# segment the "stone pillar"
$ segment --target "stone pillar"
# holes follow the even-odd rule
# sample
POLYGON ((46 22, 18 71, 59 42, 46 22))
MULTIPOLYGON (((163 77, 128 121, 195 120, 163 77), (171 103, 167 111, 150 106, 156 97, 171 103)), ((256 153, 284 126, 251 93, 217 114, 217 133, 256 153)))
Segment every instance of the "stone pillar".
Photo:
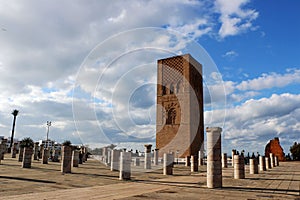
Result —
POLYGON ((62 146, 62 154, 61 163, 62 161, 61 166, 61 172, 64 173, 71 173, 72 155, 72 147, 70 146, 62 146))
POLYGON ((81 151, 79 151, 79 164, 83 164, 83 155, 81 151))
POLYGON ((163 174, 166 175, 172 175, 173 173, 173 169, 174 155, 169 153, 164 153, 163 162, 163 174))
POLYGON ((58 149, 54 149, 53 152, 52 157, 53 155, 52 160, 54 162, 59 162, 59 150, 58 149))
POLYGON ((234 179, 244 179, 245 177, 244 159, 245 158, 241 155, 234 155, 234 179))
POLYGON ((192 155, 191 158, 190 162, 191 164, 191 172, 198 172, 198 156, 196 156, 192 155))
POLYGON ((200 154, 198 156, 199 160, 198 158, 198 164, 199 166, 203 166, 204 164, 204 154, 203 156, 204 152, 200 150, 198 154, 200 154))
POLYGON ((227 160, 227 155, 228 154, 224 153, 222 155, 222 168, 227 168, 228 167, 227 160))
POLYGON ((40 145, 39 158, 42 158, 42 156, 44 149, 44 144, 42 144, 40 145))
POLYGON ((131 176, 131 152, 121 152, 120 155, 120 170, 119 179, 122 180, 130 180, 131 176))
POLYGON ((24 147, 20 147, 19 149, 18 162, 22 162, 23 160, 24 147))
POLYGON ((72 167, 79 167, 79 151, 77 150, 73 150, 72 155, 72 167))
POLYGON ((251 158, 249 159, 250 163, 250 174, 258 174, 258 163, 256 158, 251 158))
POLYGON ((23 155, 22 168, 31 168, 31 163, 33 151, 33 148, 31 147, 25 147, 24 150, 23 155))
POLYGON ((1 151, 0 156, 0 160, 4 160, 4 155, 6 151, 6 141, 8 140, 2 140, 0 146, 0 153, 1 151))
POLYGON ((158 161, 159 151, 160 150, 156 149, 154 151, 154 165, 158 165, 158 161))
POLYGON ((118 171, 120 167, 120 150, 117 150, 115 149, 111 151, 111 171, 118 171))
POLYGON ((266 171, 266 165, 265 156, 259 156, 259 159, 260 171, 266 171))
POLYGON ((270 158, 266 156, 265 159, 266 166, 266 170, 271 169, 271 167, 270 158))
POLYGON ((276 166, 279 166, 279 157, 277 156, 275 156, 275 162, 276 166))
POLYGON ((11 156, 12 158, 16 158, 17 148, 17 143, 14 143, 11 150, 11 156))
POLYGON ((134 166, 140 166, 140 158, 136 157, 134 160, 134 166))
POLYGON ((210 188, 217 188, 222 187, 222 174, 221 153, 221 133, 222 129, 218 127, 208 127, 206 128, 207 138, 207 187, 210 188))
POLYGON ((152 145, 150 144, 148 145, 144 145, 145 147, 145 155, 144 168, 147 169, 151 169, 151 149, 152 145))
POLYGON ((42 162, 40 163, 44 164, 48 164, 49 154, 49 149, 48 148, 44 148, 42 152, 42 162))
POLYGON ((231 164, 234 168, 234 155, 236 155, 237 154, 236 149, 232 149, 232 157, 231 164))
POLYGON ((107 161, 106 166, 111 166, 111 152, 110 148, 107 152, 107 161))
POLYGON ((190 164, 191 160, 190 161, 191 157, 190 156, 186 156, 185 162, 185 166, 188 166, 186 167, 191 166, 191 162, 190 164))
POLYGON ((272 153, 269 154, 270 158, 271 168, 274 168, 275 167, 275 163, 274 154, 272 153))
POLYGON ((38 160, 38 157, 39 143, 37 142, 34 143, 33 156, 34 160, 38 160))
POLYGON ((108 147, 104 147, 103 146, 102 151, 103 160, 102 160, 104 163, 105 165, 107 162, 107 155, 108 147))

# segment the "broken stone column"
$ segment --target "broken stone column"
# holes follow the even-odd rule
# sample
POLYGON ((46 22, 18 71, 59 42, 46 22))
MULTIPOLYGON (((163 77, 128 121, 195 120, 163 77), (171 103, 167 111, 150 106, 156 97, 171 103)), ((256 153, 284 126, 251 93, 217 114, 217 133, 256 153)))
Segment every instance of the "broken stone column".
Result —
POLYGON ((40 163, 44 164, 48 164, 49 154, 49 149, 48 148, 44 148, 42 152, 42 162, 40 163))
POLYGON ((22 162, 23 160, 24 147, 20 147, 19 149, 18 162, 22 162))
POLYGON ((259 159, 260 171, 266 171, 266 167, 265 156, 259 156, 259 159))
POLYGON ((111 150, 108 150, 107 155, 107 161, 106 166, 111 166, 111 150))
POLYGON ((62 150, 61 165, 61 172, 64 173, 71 173, 72 155, 72 146, 62 146, 62 150))
POLYGON ((266 166, 266 170, 271 169, 271 165, 270 158, 266 156, 265 159, 266 166))
POLYGON ((198 157, 193 155, 192 154, 190 162, 191 164, 191 172, 198 172, 198 157))
POLYGON ((163 175, 172 175, 173 173, 173 169, 174 155, 169 153, 164 153, 163 162, 163 175))
POLYGON ((234 155, 234 179, 244 179, 245 177, 244 159, 245 158, 241 155, 234 155))
POLYGON ((41 158, 42 158, 42 156, 44 148, 44 144, 41 144, 40 147, 39 153, 38 157, 41 158))
POLYGON ((1 151, 0 156, 0 160, 4 160, 4 155, 6 151, 6 144, 7 140, 5 139, 1 141, 0 148, 0 153, 1 151))
POLYGON ((39 144, 40 143, 36 142, 34 144, 33 152, 33 156, 34 160, 38 160, 38 156, 39 144))
POLYGON ((222 168, 227 168, 228 167, 227 160, 227 155, 228 154, 224 153, 222 155, 222 168))
POLYGON ((145 155, 144 168, 147 169, 151 169, 151 149, 152 145, 150 144, 146 145, 144 145, 145 147, 145 155))
POLYGON ((275 162, 276 166, 279 166, 279 157, 277 156, 275 156, 275 162))
POLYGON ((221 133, 222 129, 219 127, 208 127, 206 128, 207 138, 207 187, 210 188, 217 188, 222 187, 222 174, 221 153, 221 133))
POLYGON ((158 165, 158 161, 159 151, 160 150, 156 149, 154 151, 154 165, 158 165))
POLYGON ((236 149, 232 149, 232 156, 231 165, 234 166, 234 155, 236 155, 237 154, 236 149))
POLYGON ((191 164, 190 163, 190 159, 191 157, 190 156, 186 156, 185 161, 185 166, 189 167, 191 164))
POLYGON ((250 174, 258 174, 258 163, 256 158, 251 158, 249 159, 250 163, 250 168, 249 166, 250 170, 250 174))
POLYGON ((11 150, 11 156, 12 158, 16 158, 17 150, 17 143, 14 143, 11 150))
POLYGON ((117 150, 115 149, 111 151, 111 171, 118 171, 120 166, 120 150, 117 150))
POLYGON ((119 179, 122 180, 130 180, 131 176, 131 152, 120 152, 120 168, 119 179))
POLYGON ((83 155, 81 151, 79 151, 79 164, 83 164, 83 155))
POLYGON ((73 150, 72 155, 72 167, 79 167, 79 150, 73 150))
POLYGON ((199 157, 198 164, 199 166, 203 166, 204 164, 204 154, 203 156, 204 152, 200 150, 199 152, 198 159, 199 157))
POLYGON ((269 154, 270 158, 271 168, 274 168, 275 167, 275 163, 274 154, 272 153, 269 154))
POLYGON ((24 150, 23 155, 22 168, 31 168, 31 163, 33 151, 33 148, 31 147, 25 147, 24 150))
POLYGON ((134 166, 140 166, 140 158, 136 157, 134 160, 134 166))

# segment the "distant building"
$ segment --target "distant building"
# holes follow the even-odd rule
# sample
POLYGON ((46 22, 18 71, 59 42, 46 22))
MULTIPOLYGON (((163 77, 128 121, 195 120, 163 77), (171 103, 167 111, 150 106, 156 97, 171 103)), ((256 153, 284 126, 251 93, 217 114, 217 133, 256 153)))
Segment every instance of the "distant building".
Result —
POLYGON ((285 155, 283 149, 280 144, 279 139, 278 137, 273 138, 275 139, 270 140, 270 142, 266 145, 265 150, 265 156, 269 157, 269 154, 272 153, 276 156, 278 156, 279 160, 280 161, 284 161, 285 159, 285 155))

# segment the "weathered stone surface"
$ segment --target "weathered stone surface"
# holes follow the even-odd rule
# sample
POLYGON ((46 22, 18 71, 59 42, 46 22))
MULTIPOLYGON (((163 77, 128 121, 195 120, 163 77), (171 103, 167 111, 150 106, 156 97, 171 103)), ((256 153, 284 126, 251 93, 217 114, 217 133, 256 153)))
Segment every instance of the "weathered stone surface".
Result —
POLYGON ((77 150, 73 150, 72 155, 72 167, 79 167, 79 151, 77 150))
POLYGON ((70 146, 62 146, 62 155, 61 172, 64 173, 71 173, 72 155, 72 147, 70 146))
POLYGON ((34 142, 33 154, 33 158, 34 160, 38 160, 39 148, 39 144, 37 141, 35 144, 34 142))
POLYGON ((24 150, 23 154, 23 158, 22 167, 25 168, 31 168, 31 163, 33 151, 33 148, 31 147, 25 147, 24 150))
POLYGON ((144 145, 145 147, 145 152, 144 167, 146 169, 151 169, 151 149, 152 145, 150 144, 144 145))
POLYGON ((173 154, 165 153, 163 157, 163 174, 166 175, 172 175, 173 173, 173 168, 174 156, 173 154))
POLYGON ((191 158, 190 162, 191 168, 191 172, 198 172, 198 167, 199 169, 198 164, 198 156, 196 156, 192 155, 191 158))
POLYGON ((266 145, 265 150, 265 156, 268 157, 269 157, 270 152, 271 154, 272 152, 274 156, 278 156, 279 161, 284 161, 285 159, 285 155, 283 149, 280 144, 279 138, 277 137, 273 138, 275 139, 270 140, 270 142, 266 145))
POLYGON ((234 155, 234 179, 244 179, 245 177, 245 172, 244 161, 244 157, 241 155, 234 155))
POLYGON ((48 148, 44 148, 42 154, 42 159, 41 163, 44 164, 48 164, 49 155, 49 151, 48 148))
POLYGON ((203 94, 202 73, 202 65, 195 60, 190 54, 180 56, 176 56, 159 60, 157 62, 158 67, 157 88, 157 96, 156 141, 156 146, 159 150, 159 156, 162 157, 164 153, 177 152, 179 157, 184 158, 191 155, 197 155, 204 140, 203 94))
POLYGON ((23 158, 24 148, 23 147, 20 147, 19 151, 18 160, 20 162, 24 161, 23 160, 23 158))
POLYGON ((115 149, 111 151, 111 171, 118 171, 120 166, 120 152, 122 151, 118 150, 115 149))
POLYGON ((227 155, 228 154, 224 153, 222 155, 222 168, 227 168, 228 167, 227 162, 227 155))
POLYGON ((121 152, 120 155, 120 168, 119 179, 122 180, 130 180, 131 178, 131 152, 121 152))

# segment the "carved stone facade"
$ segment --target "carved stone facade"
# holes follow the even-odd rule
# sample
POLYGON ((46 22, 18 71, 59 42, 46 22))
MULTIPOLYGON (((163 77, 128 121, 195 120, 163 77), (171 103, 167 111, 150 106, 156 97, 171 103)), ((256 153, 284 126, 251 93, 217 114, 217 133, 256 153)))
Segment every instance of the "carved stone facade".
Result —
POLYGON ((279 139, 278 137, 273 138, 275 139, 270 140, 270 142, 266 145, 265 150, 265 156, 268 157, 269 157, 270 152, 271 154, 272 152, 274 156, 278 156, 279 160, 280 161, 284 161, 285 159, 285 157, 283 149, 280 144, 279 139))
POLYGON ((161 156, 165 153, 175 152, 179 158, 193 155, 197 156, 204 139, 203 110, 203 97, 202 74, 202 65, 195 60, 190 54, 180 56, 176 56, 164 59, 158 60, 157 108, 156 131, 156 148, 159 149, 159 155, 161 156))

